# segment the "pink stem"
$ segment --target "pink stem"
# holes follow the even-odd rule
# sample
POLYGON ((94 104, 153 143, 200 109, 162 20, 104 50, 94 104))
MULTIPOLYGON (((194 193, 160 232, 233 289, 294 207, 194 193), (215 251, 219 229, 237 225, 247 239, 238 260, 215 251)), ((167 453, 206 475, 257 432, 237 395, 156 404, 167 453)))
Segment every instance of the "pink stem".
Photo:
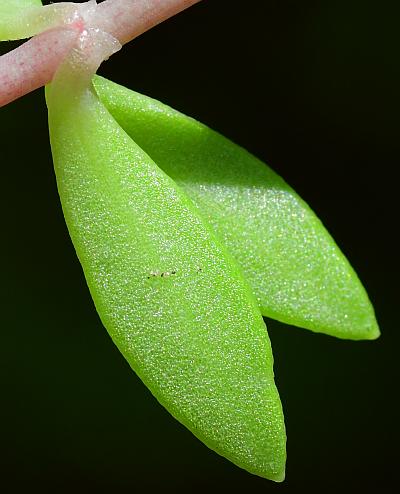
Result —
POLYGON ((149 29, 178 13, 200 1, 201 0, 107 0, 99 5, 92 24, 109 33, 119 40, 121 44, 125 44, 149 29))
POLYGON ((58 29, 45 32, 33 38, 19 47, 8 53, 0 57, 0 107, 48 83, 52 78, 59 64, 70 51, 76 42, 79 36, 79 31, 72 29, 58 29))
MULTIPOLYGON (((70 28, 63 28, 45 32, 33 38, 16 49, 0 57, 0 107, 50 82, 60 63, 74 46, 82 30, 82 25, 71 25, 70 28)), ((133 39, 152 27, 201 0, 107 0, 97 6, 96 12, 89 24, 111 34, 123 44, 133 39)))

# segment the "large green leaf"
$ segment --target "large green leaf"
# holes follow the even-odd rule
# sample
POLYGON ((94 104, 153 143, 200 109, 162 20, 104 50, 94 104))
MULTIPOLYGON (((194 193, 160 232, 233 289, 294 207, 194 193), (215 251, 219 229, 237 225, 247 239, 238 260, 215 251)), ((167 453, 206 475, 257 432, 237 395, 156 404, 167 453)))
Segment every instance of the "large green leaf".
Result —
POLYGON ((155 100, 120 86, 97 76, 93 82, 100 98, 117 121, 135 141, 189 195, 241 266, 253 289, 263 314, 284 322, 342 338, 357 339, 373 339, 380 335, 370 301, 357 276, 320 221, 307 205, 275 172, 245 150, 198 122, 155 100))
POLYGON ((192 202, 183 192, 121 128, 92 91, 79 85, 81 65, 75 50, 57 76, 47 96, 51 142, 59 191, 66 221, 99 315, 113 340, 132 367, 162 404, 208 446, 250 472, 278 481, 284 478, 285 450, 285 430, 282 410, 273 375, 273 357, 267 332, 255 300, 239 269, 200 216, 192 202))

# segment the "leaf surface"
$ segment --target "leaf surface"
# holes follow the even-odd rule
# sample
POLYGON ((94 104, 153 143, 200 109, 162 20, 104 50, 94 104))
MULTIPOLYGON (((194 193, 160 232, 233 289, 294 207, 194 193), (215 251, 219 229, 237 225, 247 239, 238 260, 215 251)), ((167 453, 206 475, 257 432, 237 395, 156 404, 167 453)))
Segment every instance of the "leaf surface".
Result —
POLYGON ((67 25, 76 20, 77 16, 81 16, 93 11, 96 7, 96 1, 92 0, 83 3, 69 2, 61 2, 43 6, 40 0, 5 0, 0 6, 0 41, 24 39, 54 28, 67 25))
POLYGON ((27 30, 27 25, 29 22, 29 17, 37 12, 38 12, 38 7, 42 8, 42 4, 41 0, 1 0, 0 5, 0 41, 23 38, 26 37, 24 31, 27 30))
POLYGON ((374 339, 380 335, 372 306, 364 289, 353 269, 320 221, 304 201, 270 168, 242 148, 198 122, 155 100, 96 76, 93 82, 100 99, 123 128, 191 198, 240 265, 253 290, 263 314, 280 321, 341 338, 356 339, 374 339))
POLYGON ((90 88, 81 86, 81 65, 74 52, 60 70, 47 94, 51 143, 60 197, 69 231, 100 317, 119 350, 162 405, 208 446, 248 471, 276 481, 283 480, 286 438, 282 409, 273 374, 273 358, 267 331, 251 291, 237 266, 199 215, 193 203, 182 191, 120 127, 90 88))
POLYGON ((1 0, 0 7, 0 20, 3 15, 13 15, 22 13, 24 9, 35 7, 42 6, 41 0, 1 0))

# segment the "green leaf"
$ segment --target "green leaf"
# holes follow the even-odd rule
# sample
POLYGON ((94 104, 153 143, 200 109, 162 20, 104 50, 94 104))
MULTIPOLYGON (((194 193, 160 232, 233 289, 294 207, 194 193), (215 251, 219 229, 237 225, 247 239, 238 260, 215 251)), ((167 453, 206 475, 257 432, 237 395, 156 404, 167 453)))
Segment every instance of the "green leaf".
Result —
POLYGON ((246 151, 207 127, 159 102, 96 76, 93 82, 99 97, 120 125, 191 198, 240 265, 252 287, 263 314, 280 321, 341 338, 356 339, 374 339, 380 335, 370 301, 357 276, 322 224, 303 200, 270 168, 246 151))
POLYGON ((196 208, 183 192, 121 128, 100 102, 93 91, 81 87, 73 71, 81 65, 73 59, 58 74, 47 95, 51 142, 60 197, 69 231, 100 317, 119 350, 162 405, 209 447, 252 473, 277 481, 284 479, 286 437, 281 403, 274 382, 272 353, 267 331, 254 298, 239 269, 197 212, 196 208))
POLYGON ((28 8, 42 6, 41 0, 1 0, 0 7, 0 19, 2 19, 3 15, 11 15, 22 14, 23 10, 28 8))
POLYGON ((38 7, 42 8, 42 4, 41 0, 1 0, 0 5, 0 41, 15 39, 26 38, 25 33, 30 16, 38 11, 38 7))
POLYGON ((0 4, 0 41, 21 39, 33 36, 47 30, 52 29, 70 23, 74 18, 76 13, 83 13, 88 12, 96 8, 96 4, 94 0, 83 4, 68 2, 61 2, 43 6, 40 0, 8 0, 0 4))

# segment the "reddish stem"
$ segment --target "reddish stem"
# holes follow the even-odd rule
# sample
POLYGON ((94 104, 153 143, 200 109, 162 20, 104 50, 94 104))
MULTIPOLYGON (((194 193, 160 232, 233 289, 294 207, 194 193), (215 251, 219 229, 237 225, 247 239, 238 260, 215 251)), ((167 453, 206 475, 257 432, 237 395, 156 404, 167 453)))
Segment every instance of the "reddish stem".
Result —
MULTIPOLYGON (((77 24, 55 30, 45 32, 33 38, 16 49, 0 57, 0 107, 50 82, 60 63, 74 46, 83 28, 81 24, 77 24)), ((96 27, 109 33, 124 44, 138 36, 152 27, 196 3, 201 0, 108 0, 98 5, 95 13, 90 20, 90 27, 96 27)))
POLYGON ((92 24, 109 33, 120 41, 121 44, 125 44, 149 29, 200 1, 201 0, 108 0, 98 5, 92 24))
POLYGON ((59 64, 70 51, 76 42, 79 36, 79 31, 71 29, 58 29, 45 32, 33 38, 16 49, 0 57, 0 107, 48 83, 52 78, 59 64))

